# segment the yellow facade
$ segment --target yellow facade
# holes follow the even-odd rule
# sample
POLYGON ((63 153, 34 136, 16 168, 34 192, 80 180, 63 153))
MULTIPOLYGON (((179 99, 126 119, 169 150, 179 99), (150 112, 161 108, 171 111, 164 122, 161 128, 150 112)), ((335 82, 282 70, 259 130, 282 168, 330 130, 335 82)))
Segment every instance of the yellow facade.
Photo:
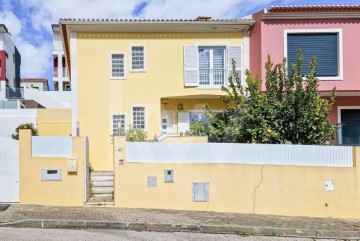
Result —
POLYGON ((71 135, 71 109, 37 109, 37 124, 38 134, 41 136, 67 136, 71 135))
POLYGON ((354 162, 355 166, 350 168, 291 166, 259 165, 225 164, 196 164, 126 163, 126 147, 124 139, 118 138, 116 142, 116 151, 121 147, 122 152, 116 152, 115 160, 124 160, 124 164, 115 166, 115 205, 118 207, 208 211, 280 215, 322 217, 345 218, 360 218, 360 191, 359 187, 360 179, 360 147, 355 147, 354 162), (209 183, 209 202, 192 202, 192 182, 209 183), (164 169, 172 169, 174 173, 174 182, 164 183, 164 169), (157 187, 148 189, 146 178, 150 176, 157 176, 157 187), (333 180, 335 187, 334 191, 325 191, 324 184, 325 180, 333 180))
POLYGON ((84 162, 84 138, 80 137, 74 137, 72 142, 73 158, 77 159, 77 173, 67 173, 67 158, 43 157, 32 157, 32 151, 31 134, 30 130, 20 130, 19 147, 19 185, 20 203, 23 204, 49 205, 58 206, 84 206, 84 201, 85 189, 84 182, 85 178, 84 169, 85 160, 84 162), (41 169, 62 169, 61 181, 41 181, 41 169))
POLYGON ((179 111, 202 110, 205 103, 209 103, 215 109, 225 109, 218 96, 225 94, 219 88, 211 89, 184 86, 184 46, 193 45, 243 45, 243 36, 241 32, 218 33, 85 33, 81 32, 76 34, 76 59, 72 59, 72 63, 77 69, 77 95, 78 117, 80 136, 88 136, 90 148, 90 164, 96 170, 113 170, 111 137, 112 131, 111 115, 115 113, 126 114, 126 126, 132 124, 132 106, 146 106, 146 131, 150 138, 161 135, 161 110, 171 110, 174 119, 173 131, 178 133, 177 116, 179 111), (130 67, 130 50, 132 45, 140 45, 145 47, 145 59, 146 67, 144 72, 131 72, 130 67), (125 57, 125 79, 110 79, 110 60, 111 53, 122 53, 125 57), (182 103, 182 109, 177 106, 182 103))

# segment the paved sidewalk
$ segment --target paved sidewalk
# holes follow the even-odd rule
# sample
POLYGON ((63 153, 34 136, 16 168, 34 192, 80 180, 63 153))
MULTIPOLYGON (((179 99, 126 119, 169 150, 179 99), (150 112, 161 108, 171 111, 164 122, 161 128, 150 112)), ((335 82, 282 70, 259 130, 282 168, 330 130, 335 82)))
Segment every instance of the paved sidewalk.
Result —
POLYGON ((321 238, 351 239, 355 240, 360 239, 360 220, 324 218, 293 217, 264 215, 205 212, 185 211, 138 209, 130 209, 106 207, 57 207, 13 204, 5 211, 0 212, 0 226, 13 227, 56 228, 102 228, 132 230, 140 231, 189 232, 220 233, 247 235, 279 236, 321 238))

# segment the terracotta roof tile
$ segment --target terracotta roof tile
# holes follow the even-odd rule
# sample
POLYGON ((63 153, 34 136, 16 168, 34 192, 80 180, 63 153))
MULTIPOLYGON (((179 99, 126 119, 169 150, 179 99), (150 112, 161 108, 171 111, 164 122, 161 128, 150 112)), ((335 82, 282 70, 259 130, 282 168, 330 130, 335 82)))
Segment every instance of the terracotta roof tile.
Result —
POLYGON ((272 6, 267 10, 270 12, 301 12, 322 11, 360 11, 360 5, 296 5, 292 6, 272 6))
POLYGON ((22 82, 46 82, 49 81, 45 78, 22 78, 22 82))
POLYGON ((239 18, 235 19, 221 18, 201 17, 203 16, 192 19, 131 19, 105 18, 107 19, 101 18, 102 19, 96 18, 66 18, 60 18, 60 21, 66 21, 85 22, 136 22, 226 22, 247 21, 253 21, 249 18, 239 18))

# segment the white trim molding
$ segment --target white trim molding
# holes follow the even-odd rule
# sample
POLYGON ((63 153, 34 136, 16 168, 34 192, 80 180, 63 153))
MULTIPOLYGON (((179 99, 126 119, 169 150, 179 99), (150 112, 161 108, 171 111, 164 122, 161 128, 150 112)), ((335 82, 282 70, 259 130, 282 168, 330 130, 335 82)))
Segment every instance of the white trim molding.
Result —
POLYGON ((111 51, 109 57, 109 76, 110 80, 125 80, 126 78, 126 56, 125 52, 117 51, 111 51), (112 56, 114 55, 123 55, 123 64, 124 72, 124 76, 120 77, 112 76, 112 56))
POLYGON ((343 80, 343 38, 342 29, 285 29, 283 38, 284 44, 284 57, 287 58, 287 35, 293 33, 301 33, 305 34, 310 33, 337 33, 338 35, 338 76, 330 77, 318 77, 319 80, 326 81, 339 80, 343 80))
POLYGON ((242 55, 243 59, 241 69, 242 67, 242 71, 241 75, 242 77, 241 81, 243 86, 246 87, 247 87, 246 78, 246 70, 249 70, 250 68, 250 44, 249 31, 243 31, 243 40, 242 55))
POLYGON ((146 48, 145 44, 131 44, 130 47, 130 72, 146 72, 147 68, 146 53, 146 48), (132 61, 132 48, 135 47, 141 47, 143 48, 144 58, 144 68, 142 69, 133 69, 132 66, 133 68, 132 61))
MULTIPOLYGON (((360 106, 338 106, 337 109, 337 124, 341 124, 342 123, 341 120, 341 110, 350 109, 360 109, 360 106)), ((338 132, 338 136, 342 137, 342 128, 339 128, 338 132)), ((343 144, 342 142, 342 138, 339 138, 339 143, 337 144, 343 144)))
POLYGON ((79 133, 79 129, 78 131, 79 126, 78 119, 78 93, 77 86, 78 88, 77 71, 77 64, 76 66, 77 60, 77 46, 76 33, 71 31, 70 36, 70 44, 69 49, 70 47, 70 51, 71 67, 70 65, 71 71, 71 89, 72 87, 71 95, 72 115, 72 136, 77 136, 79 133))
POLYGON ((337 109, 337 116, 338 124, 342 123, 341 122, 341 110, 350 109, 360 109, 360 106, 338 106, 337 109))

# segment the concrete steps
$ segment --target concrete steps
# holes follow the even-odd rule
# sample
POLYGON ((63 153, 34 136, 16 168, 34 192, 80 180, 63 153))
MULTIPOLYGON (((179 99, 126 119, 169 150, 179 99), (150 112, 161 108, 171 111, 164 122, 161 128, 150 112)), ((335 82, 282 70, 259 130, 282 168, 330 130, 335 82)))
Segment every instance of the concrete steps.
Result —
POLYGON ((114 175, 113 171, 93 171, 91 172, 90 173, 90 179, 91 193, 89 201, 85 204, 90 205, 113 205, 114 197, 114 175))

